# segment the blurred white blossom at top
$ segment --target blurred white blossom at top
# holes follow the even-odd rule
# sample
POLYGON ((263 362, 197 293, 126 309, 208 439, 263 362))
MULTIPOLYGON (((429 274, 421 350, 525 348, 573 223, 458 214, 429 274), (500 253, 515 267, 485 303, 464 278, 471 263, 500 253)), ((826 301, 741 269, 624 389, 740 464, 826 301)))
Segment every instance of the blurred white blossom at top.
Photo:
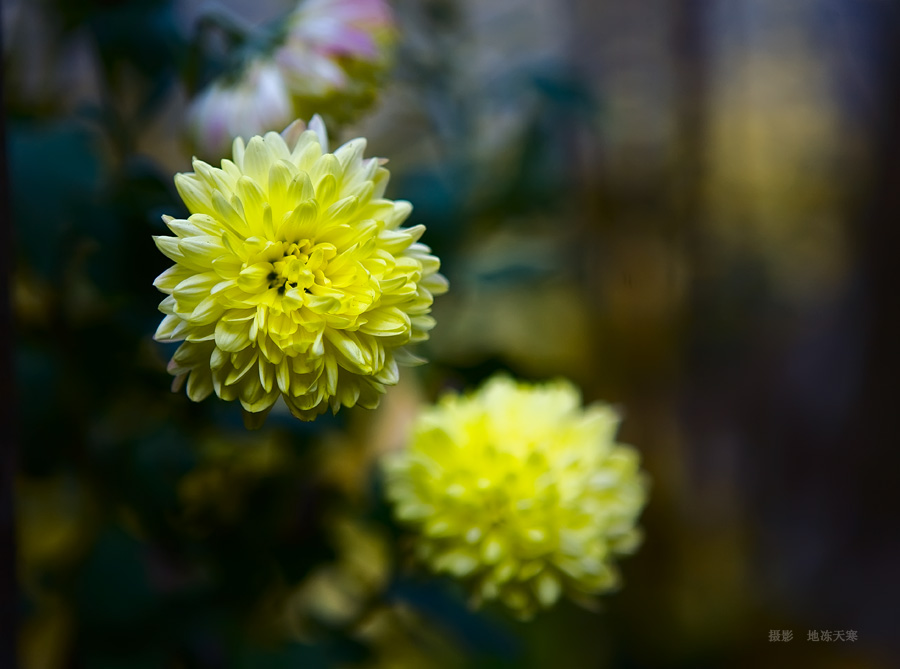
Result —
POLYGON ((281 73, 273 63, 257 59, 246 67, 240 78, 235 82, 216 81, 202 91, 193 101, 189 110, 189 129, 203 154, 225 155, 235 137, 250 137, 268 128, 284 128, 294 118, 290 96, 281 73))
POLYGON ((243 67, 237 77, 227 76, 215 80, 196 96, 189 108, 189 132, 198 152, 205 157, 214 158, 224 156, 236 136, 245 137, 281 129, 294 119, 319 113, 338 122, 348 120, 371 104, 376 96, 378 79, 390 63, 395 31, 394 15, 384 0, 305 0, 285 19, 286 29, 283 39, 271 53, 254 56, 243 67))

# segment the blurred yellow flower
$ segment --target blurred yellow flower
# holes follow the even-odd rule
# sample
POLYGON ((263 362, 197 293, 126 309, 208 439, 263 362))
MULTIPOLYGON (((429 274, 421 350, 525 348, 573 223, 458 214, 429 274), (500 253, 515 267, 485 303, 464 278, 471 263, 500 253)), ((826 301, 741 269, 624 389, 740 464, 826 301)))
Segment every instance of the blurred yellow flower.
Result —
POLYGON ((620 418, 610 406, 594 405, 582 410, 580 392, 567 380, 532 386, 498 375, 474 393, 464 396, 448 395, 418 418, 410 447, 385 458, 387 493, 398 519, 416 531, 417 556, 433 570, 468 580, 476 606, 483 600, 499 600, 521 618, 529 618, 541 607, 551 607, 564 592, 578 601, 616 587, 618 579, 612 557, 635 550, 641 536, 634 525, 646 499, 646 480, 639 470, 639 456, 633 448, 613 442, 620 418))
POLYGON ((418 361, 403 346, 426 339, 434 321, 429 315, 434 294, 445 292, 448 283, 437 271, 440 263, 419 240, 425 227, 400 228, 411 211, 410 203, 382 198, 389 176, 378 158, 363 159, 365 139, 354 139, 328 154, 326 129, 320 118, 314 117, 308 128, 298 120, 283 132, 234 141, 234 160, 223 160, 221 170, 195 159, 193 173, 176 175, 176 185, 191 214, 187 220, 164 218, 176 236, 155 236, 158 248, 176 264, 158 277, 153 285, 168 295, 159 306, 165 316, 154 337, 159 341, 185 341, 175 353, 168 369, 176 377, 175 390, 186 379, 188 396, 198 402, 215 392, 222 400, 241 400, 248 427, 259 426, 280 395, 297 418, 311 420, 330 406, 335 413, 341 405, 375 408, 386 386, 398 382, 398 363, 418 361))

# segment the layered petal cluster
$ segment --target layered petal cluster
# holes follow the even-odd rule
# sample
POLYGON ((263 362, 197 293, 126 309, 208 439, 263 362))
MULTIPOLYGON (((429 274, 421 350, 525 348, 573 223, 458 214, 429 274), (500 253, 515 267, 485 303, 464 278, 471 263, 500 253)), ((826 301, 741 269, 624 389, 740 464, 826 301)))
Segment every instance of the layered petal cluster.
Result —
POLYGON ((554 604, 563 593, 578 601, 616 587, 618 579, 613 557, 636 549, 640 536, 635 522, 646 500, 646 481, 639 469, 639 457, 635 449, 614 442, 620 416, 608 405, 581 406, 580 392, 566 380, 536 386, 519 383, 499 375, 471 395, 448 395, 418 417, 408 449, 391 454, 385 461, 387 494, 398 520, 414 530, 418 557, 433 570, 464 579, 472 589, 474 603, 498 599, 522 619, 554 604))
POLYGON ((224 156, 234 137, 254 135, 285 126, 292 118, 307 117, 316 111, 341 122, 349 120, 372 103, 376 96, 378 81, 389 65, 396 33, 393 15, 385 0, 304 0, 287 17, 282 39, 270 53, 253 57, 247 61, 237 77, 231 76, 215 80, 196 97, 189 109, 189 131, 201 156, 224 156))
POLYGON ((158 248, 176 264, 158 277, 153 285, 168 295, 159 306, 165 316, 154 337, 159 341, 183 341, 168 367, 179 385, 186 380, 188 397, 199 402, 214 392, 224 400, 240 400, 249 425, 258 425, 280 395, 296 417, 309 421, 330 406, 376 406, 386 386, 398 382, 398 363, 417 361, 404 347, 425 339, 434 322, 429 315, 434 295, 446 291, 446 280, 438 273, 439 261, 419 240, 424 226, 400 227, 411 211, 410 203, 383 198, 389 175, 378 158, 363 159, 365 139, 354 139, 328 154, 326 130, 320 118, 314 117, 308 128, 298 120, 283 132, 234 141, 233 160, 224 159, 219 169, 195 159, 194 172, 176 175, 176 186, 191 214, 186 220, 164 217, 174 236, 154 237, 158 248))

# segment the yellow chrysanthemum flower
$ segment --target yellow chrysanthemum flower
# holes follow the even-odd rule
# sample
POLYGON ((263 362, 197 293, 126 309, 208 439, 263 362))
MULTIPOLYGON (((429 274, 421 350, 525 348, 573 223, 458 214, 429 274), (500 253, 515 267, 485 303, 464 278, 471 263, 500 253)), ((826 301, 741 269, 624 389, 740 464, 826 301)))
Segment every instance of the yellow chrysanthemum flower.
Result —
POLYGON ((500 375, 469 396, 448 395, 418 418, 409 449, 389 455, 385 463, 387 493, 398 519, 416 531, 417 556, 433 570, 468 580, 476 606, 483 600, 499 600, 521 618, 529 618, 541 607, 551 607, 564 592, 578 601, 614 588, 618 580, 612 557, 635 549, 641 536, 634 525, 646 499, 646 481, 639 469, 639 456, 633 448, 613 442, 620 418, 608 405, 594 405, 582 410, 579 390, 565 380, 541 385, 522 384, 500 375))
POLYGON ((280 395, 296 417, 309 421, 327 408, 357 405, 375 408, 385 387, 398 381, 397 364, 418 360, 403 347, 425 339, 434 322, 429 313, 434 295, 446 291, 446 280, 438 273, 439 261, 419 239, 425 227, 400 228, 411 211, 410 203, 382 198, 389 176, 380 159, 362 159, 365 139, 354 139, 328 154, 326 130, 320 118, 314 117, 308 128, 298 120, 283 132, 234 141, 233 160, 223 160, 221 170, 195 159, 193 173, 176 175, 176 187, 191 213, 187 220, 164 218, 175 235, 154 237, 160 251, 177 263, 158 277, 153 285, 168 295, 159 306, 165 316, 154 337, 159 341, 185 341, 174 354, 168 370, 177 377, 175 387, 186 379, 188 396, 198 402, 214 392, 224 400, 240 400, 249 426, 258 426, 280 395))

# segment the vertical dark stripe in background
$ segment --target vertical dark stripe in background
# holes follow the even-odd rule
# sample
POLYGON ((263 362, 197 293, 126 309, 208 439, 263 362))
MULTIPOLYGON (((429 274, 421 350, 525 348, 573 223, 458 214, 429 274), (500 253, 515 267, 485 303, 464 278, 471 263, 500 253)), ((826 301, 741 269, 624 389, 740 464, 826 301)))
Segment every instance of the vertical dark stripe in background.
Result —
MULTIPOLYGON (((15 557, 13 515, 13 481, 15 462, 14 396, 13 392, 11 290, 12 230, 6 142, 4 81, 0 86, 0 107, 4 112, 0 119, 0 208, 0 287, 0 667, 15 667, 17 597, 15 578, 15 557)), ((2 23, 0 23, 0 52, 2 52, 2 23)))
POLYGON ((896 522, 885 518, 895 518, 900 467, 900 410, 900 258, 900 77, 900 9, 885 3, 876 6, 882 19, 875 31, 881 45, 877 86, 881 93, 882 107, 872 111, 871 135, 868 139, 874 155, 873 178, 862 217, 854 227, 862 258, 866 312, 862 390, 851 425, 851 437, 846 446, 858 460, 857 493, 865 499, 868 512, 860 516, 850 542, 869 558, 859 569, 866 574, 866 587, 871 590, 869 601, 879 633, 890 640, 893 652, 900 654, 900 639, 896 634, 896 604, 900 591, 900 580, 896 573, 896 556, 900 554, 900 533, 896 522))

